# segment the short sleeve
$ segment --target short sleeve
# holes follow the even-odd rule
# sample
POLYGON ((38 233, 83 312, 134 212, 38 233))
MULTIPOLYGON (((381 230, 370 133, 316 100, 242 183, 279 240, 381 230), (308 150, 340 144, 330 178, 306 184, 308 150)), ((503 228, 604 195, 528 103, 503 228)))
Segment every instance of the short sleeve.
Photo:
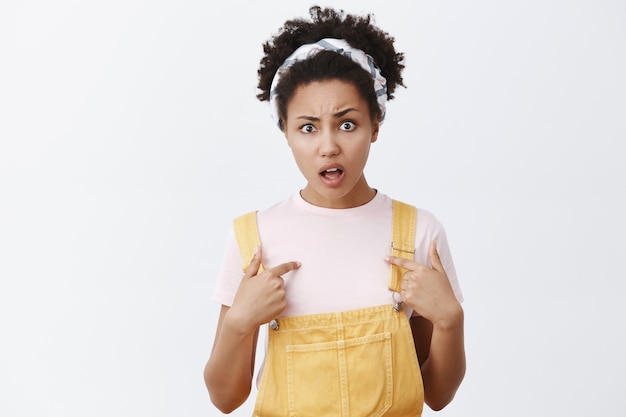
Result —
POLYGON ((425 265, 431 266, 428 252, 431 242, 435 241, 438 254, 457 300, 463 303, 463 295, 458 280, 455 266, 444 227, 432 213, 423 209, 418 210, 416 229, 415 240, 416 251, 414 260, 425 265))
POLYGON ((213 293, 212 300, 220 304, 230 307, 232 304, 244 273, 242 270, 242 261, 234 232, 232 227, 228 236, 225 250, 221 266, 218 274, 216 286, 213 293))
POLYGON ((439 221, 436 220, 433 235, 433 239, 436 243, 436 248, 445 271, 457 300, 461 303, 463 302, 463 296, 457 276, 456 270, 445 230, 439 221))

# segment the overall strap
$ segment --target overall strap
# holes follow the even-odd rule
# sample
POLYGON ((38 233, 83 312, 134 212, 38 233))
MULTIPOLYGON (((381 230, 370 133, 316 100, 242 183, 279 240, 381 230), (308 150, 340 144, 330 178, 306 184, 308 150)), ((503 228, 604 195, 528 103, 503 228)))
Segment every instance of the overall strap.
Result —
MULTIPOLYGON (((400 257, 413 260, 415 252, 415 233, 417 214, 417 209, 413 206, 393 199, 393 234, 391 246, 391 256, 400 257)), ((396 292, 400 292, 400 285, 406 269, 393 265, 391 267, 391 275, 389 281, 389 289, 396 292)))
MULTIPOLYGON (((254 255, 255 248, 260 245, 260 239, 258 231, 256 216, 256 211, 253 211, 238 217, 233 220, 234 232, 239 248, 243 263, 242 266, 243 271, 247 270, 254 255)), ((262 263, 258 271, 261 272, 265 269, 262 263)))

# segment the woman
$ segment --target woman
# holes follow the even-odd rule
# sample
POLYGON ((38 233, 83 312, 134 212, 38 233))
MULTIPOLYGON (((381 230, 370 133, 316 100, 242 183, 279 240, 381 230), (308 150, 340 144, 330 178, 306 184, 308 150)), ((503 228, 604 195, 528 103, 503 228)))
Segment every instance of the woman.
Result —
POLYGON ((288 20, 279 33, 263 45, 265 53, 259 69, 259 99, 268 102, 307 185, 286 201, 235 220, 214 296, 221 308, 213 349, 205 369, 205 381, 213 403, 223 412, 229 413, 245 402, 251 390, 259 326, 270 323, 254 415, 421 416, 424 401, 436 411, 451 402, 465 374, 462 298, 443 227, 430 212, 393 200, 368 184, 363 171, 385 115, 385 104, 402 83, 403 55, 394 50, 393 38, 371 23, 371 16, 358 16, 312 6, 309 19, 288 20))

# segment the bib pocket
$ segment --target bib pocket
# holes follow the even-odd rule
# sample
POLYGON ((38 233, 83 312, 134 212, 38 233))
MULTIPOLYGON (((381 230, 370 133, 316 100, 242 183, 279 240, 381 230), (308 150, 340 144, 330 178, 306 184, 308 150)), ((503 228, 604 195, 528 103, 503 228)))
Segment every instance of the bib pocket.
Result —
POLYGON ((286 345, 288 402, 289 413, 291 417, 320 416, 345 416, 356 415, 381 416, 391 407, 393 396, 393 366, 391 338, 391 332, 385 332, 352 339, 310 344, 286 345))

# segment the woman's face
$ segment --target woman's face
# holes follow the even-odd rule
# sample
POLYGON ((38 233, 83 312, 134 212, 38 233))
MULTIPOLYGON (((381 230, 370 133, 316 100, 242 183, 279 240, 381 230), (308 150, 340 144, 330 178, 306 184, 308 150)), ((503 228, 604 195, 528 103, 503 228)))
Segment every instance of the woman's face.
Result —
POLYGON ((284 132, 297 164, 307 181, 306 187, 300 192, 304 199, 314 205, 331 208, 348 208, 362 205, 374 198, 375 192, 367 183, 363 173, 368 157, 370 146, 377 139, 379 123, 371 120, 368 104, 351 83, 338 80, 320 81, 298 87, 288 104, 284 132))

